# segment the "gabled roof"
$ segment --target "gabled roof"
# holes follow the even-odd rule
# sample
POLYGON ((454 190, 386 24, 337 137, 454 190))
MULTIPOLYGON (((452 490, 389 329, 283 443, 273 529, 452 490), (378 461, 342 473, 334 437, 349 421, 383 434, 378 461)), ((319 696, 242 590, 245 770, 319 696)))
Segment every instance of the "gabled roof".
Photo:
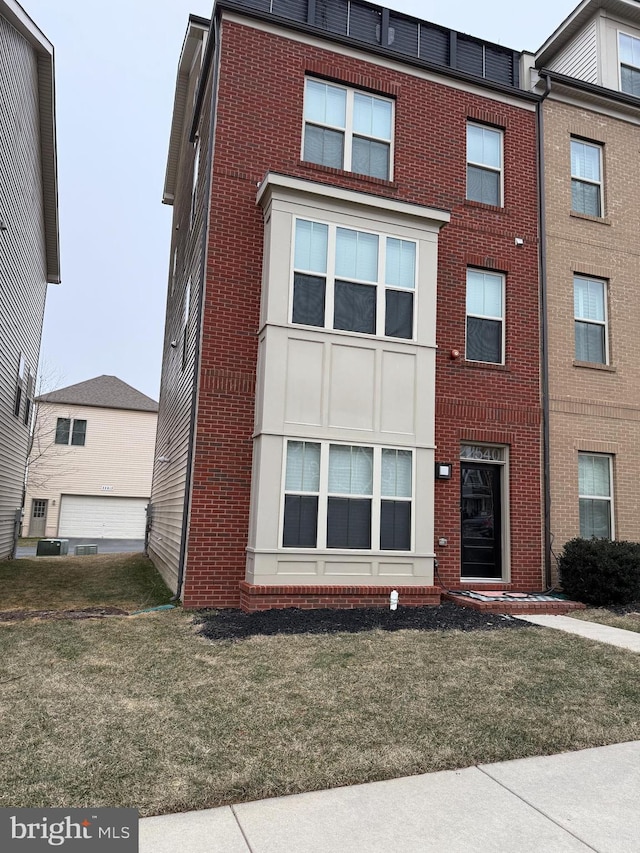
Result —
POLYGON ((0 0, 0 16, 4 17, 23 37, 34 48, 37 58, 38 86, 41 154, 45 235, 46 267, 47 282, 56 284, 60 283, 60 259, 56 132, 55 99, 54 48, 47 38, 15 0, 0 0))
POLYGON ((104 375, 41 395, 37 400, 46 402, 127 410, 157 412, 158 408, 157 402, 132 387, 115 376, 104 375))
POLYGON ((579 33, 582 29, 597 13, 601 9, 612 15, 634 23, 640 27, 640 3, 636 0, 583 0, 557 28, 539 49, 536 54, 535 63, 538 68, 543 67, 574 37, 579 33))

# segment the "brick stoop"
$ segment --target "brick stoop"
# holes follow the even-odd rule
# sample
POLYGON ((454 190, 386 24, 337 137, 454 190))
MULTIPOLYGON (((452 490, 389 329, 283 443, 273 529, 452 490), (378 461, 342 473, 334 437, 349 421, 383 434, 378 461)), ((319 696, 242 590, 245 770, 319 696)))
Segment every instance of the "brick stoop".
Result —
POLYGON ((406 607, 435 606, 440 605, 440 589, 432 586, 409 586, 405 587, 383 586, 289 585, 276 586, 252 584, 241 580, 240 585, 241 609, 246 612, 293 607, 304 609, 337 608, 348 609, 371 607, 388 607, 390 592, 396 588, 399 593, 399 604, 406 607))
POLYGON ((532 614, 543 615, 563 615, 571 611, 586 609, 586 605, 580 602, 559 599, 554 601, 542 601, 521 599, 509 601, 503 600, 490 600, 484 601, 467 597, 450 592, 442 592, 442 598, 459 606, 470 608, 484 613, 518 615, 532 614))

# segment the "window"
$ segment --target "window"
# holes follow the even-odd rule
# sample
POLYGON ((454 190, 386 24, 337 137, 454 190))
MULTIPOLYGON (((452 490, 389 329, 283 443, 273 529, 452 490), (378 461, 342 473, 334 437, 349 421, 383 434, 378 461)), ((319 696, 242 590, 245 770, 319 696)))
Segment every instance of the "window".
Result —
POLYGON ((603 364, 607 364, 607 349, 606 294, 605 281, 576 276, 574 280, 575 353, 575 358, 580 361, 603 364))
POLYGON ((190 227, 193 227, 195 218, 197 197, 197 186, 199 174, 200 147, 199 140, 196 140, 194 157, 192 181, 192 191, 190 217, 190 227))
POLYGON ((467 129, 467 199, 496 206, 502 206, 502 187, 503 135, 501 130, 469 123, 467 129))
POLYGON ((621 92, 622 91, 635 96, 640 96, 640 39, 619 32, 620 83, 621 92))
POLYGON ((412 451, 388 448, 377 448, 291 440, 287 445, 284 505, 283 547, 345 549, 411 551, 412 505, 412 451))
POLYGON ((572 139, 571 144, 571 171, 572 211, 598 217, 602 216, 602 198, 601 175, 602 146, 572 139))
POLYGON ((466 291, 466 360, 502 364, 504 360, 504 325, 503 321, 504 307, 504 276, 472 269, 468 269, 466 291))
POLYGON ((19 360, 18 371, 16 385, 16 390, 14 400, 14 414, 17 418, 20 416, 21 404, 25 384, 26 364, 24 355, 21 352, 19 360))
POLYGON ((612 457, 607 455, 578 453, 579 471, 579 502, 580 536, 584 538, 613 538, 612 510, 611 473, 612 457))
POLYGON ((85 446, 86 432, 87 421, 80 419, 58 418, 56 426, 55 443, 64 445, 85 446))
POLYGON ((407 339, 414 337, 414 297, 417 255, 415 242, 297 218, 295 225, 294 270, 292 312, 292 323, 407 339))
POLYGON ((309 162, 388 180, 391 174, 391 153, 393 114, 393 104, 390 100, 317 80, 307 79, 305 85, 303 159, 309 162))
POLYGON ((33 399, 35 390, 35 377, 33 372, 29 371, 26 387, 25 409, 23 419, 23 421, 26 426, 30 426, 30 422, 33 403, 33 399))

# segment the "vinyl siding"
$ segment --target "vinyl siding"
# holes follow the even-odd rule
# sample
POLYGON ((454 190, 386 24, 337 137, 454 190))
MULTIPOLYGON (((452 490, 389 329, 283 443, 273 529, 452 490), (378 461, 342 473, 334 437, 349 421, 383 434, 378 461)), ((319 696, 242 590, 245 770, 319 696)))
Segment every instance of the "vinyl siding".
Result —
POLYGON ((149 554, 170 588, 175 590, 177 586, 188 460, 190 422, 196 376, 196 345, 199 332, 199 306, 202 272, 202 230, 205 226, 204 204, 207 194, 207 149, 211 94, 211 85, 206 89, 199 131, 200 148, 195 217, 191 225, 191 211, 195 146, 189 141, 196 85, 200 69, 200 51, 191 69, 187 91, 173 210, 173 236, 169 260, 169 272, 161 386, 151 504, 152 524, 149 539, 149 554), (182 351, 186 339, 186 354, 182 351), (159 457, 170 461, 159 462, 159 457))
POLYGON ((33 499, 49 500, 45 536, 57 536, 61 495, 74 495, 148 498, 150 494, 156 424, 156 413, 54 404, 41 404, 38 414, 38 436, 41 442, 42 455, 30 468, 25 507, 24 526, 28 529, 33 499), (55 430, 58 417, 87 420, 85 446, 55 445, 55 430))
POLYGON ((38 361, 46 291, 46 267, 37 83, 37 59, 31 46, 4 18, 0 17, 0 187, 0 212, 7 229, 0 233, 0 396, 0 559, 11 554, 15 511, 21 507, 28 432, 23 422, 24 394, 18 418, 13 414, 20 353, 24 354, 27 369, 35 373, 38 361))
POLYGON ((594 84, 598 84, 597 23, 594 19, 549 65, 550 70, 594 84))

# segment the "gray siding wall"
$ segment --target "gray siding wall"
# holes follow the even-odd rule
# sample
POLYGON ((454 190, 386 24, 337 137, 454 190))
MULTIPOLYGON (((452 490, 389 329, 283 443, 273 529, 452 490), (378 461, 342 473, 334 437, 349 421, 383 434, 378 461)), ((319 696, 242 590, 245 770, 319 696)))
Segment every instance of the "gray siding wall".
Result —
POLYGON ((28 437, 28 429, 24 422, 26 392, 23 394, 18 418, 14 413, 17 378, 21 352, 26 360, 26 375, 37 370, 46 291, 46 278, 39 114, 37 87, 37 60, 33 49, 4 18, 0 17, 0 216, 7 229, 0 233, 0 560, 11 553, 15 511, 21 506, 28 437))
POLYGON ((594 84, 598 84, 597 45, 597 31, 596 20, 594 20, 580 32, 549 66, 550 70, 594 84))
POLYGON ((189 446, 190 419, 196 380, 196 343, 199 332, 198 320, 202 267, 202 241, 206 220, 204 204, 207 193, 207 150, 212 82, 207 86, 199 128, 200 146, 195 215, 191 223, 193 173, 196 159, 195 146, 188 140, 192 122, 194 97, 200 65, 198 60, 191 73, 186 99, 188 105, 185 114, 173 212, 172 241, 169 260, 169 273, 160 396, 151 502, 152 523, 148 547, 149 555, 171 589, 176 591, 182 530, 189 446))

